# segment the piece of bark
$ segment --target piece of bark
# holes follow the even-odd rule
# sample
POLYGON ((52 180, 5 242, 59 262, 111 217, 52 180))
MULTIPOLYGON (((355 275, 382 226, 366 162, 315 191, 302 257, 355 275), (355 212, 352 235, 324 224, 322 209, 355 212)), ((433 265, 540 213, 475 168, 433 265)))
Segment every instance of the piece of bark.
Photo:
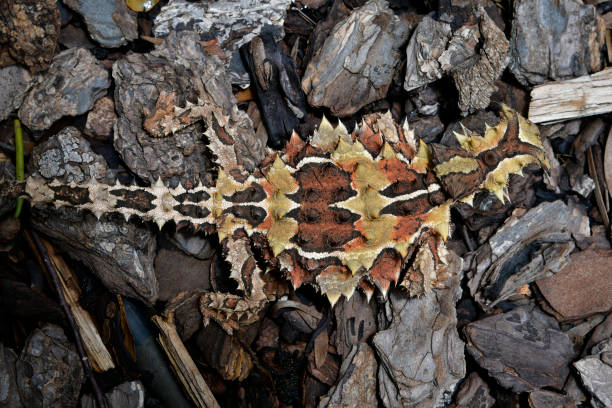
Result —
POLYGON ((62 28, 58 39, 59 43, 67 48, 82 48, 91 49, 96 46, 90 39, 83 29, 72 24, 68 24, 62 28))
POLYGON ((158 335, 158 340, 165 351, 175 372, 194 404, 199 408, 219 408, 219 405, 208 386, 204 380, 179 336, 173 321, 173 310, 162 317, 154 315, 152 319, 160 331, 158 335))
POLYGON ((592 406, 599 407, 607 407, 612 406, 612 338, 609 338, 594 346, 590 355, 574 363, 574 367, 578 370, 583 383, 593 398, 592 402, 592 406))
POLYGON ((559 321, 568 321, 582 319, 597 313, 608 313, 612 308, 612 282, 609 275, 612 270, 612 250, 588 250, 572 254, 567 265, 559 272, 548 278, 537 280, 537 286, 559 321))
POLYGON ((60 29, 60 13, 55 0, 42 0, 38 1, 24 0, 6 0, 0 9, 0 44, 5 43, 8 47, 8 53, 18 63, 26 66, 33 74, 47 69, 55 53, 60 29))
POLYGON ((466 326, 464 330, 467 340, 466 348, 480 366, 487 370, 490 376, 494 377, 502 387, 510 389, 514 392, 524 392, 548 386, 561 389, 569 373, 569 364, 574 357, 573 346, 567 335, 559 330, 558 324, 554 318, 544 314, 532 306, 522 306, 507 312, 487 317, 466 326))
POLYGON ((228 381, 242 381, 248 377, 254 365, 253 361, 249 353, 242 344, 244 340, 240 336, 228 335, 225 331, 215 324, 209 324, 207 327, 199 331, 196 337, 196 342, 206 362, 224 379, 228 381))
POLYGON ((531 92, 531 100, 529 108, 529 120, 535 123, 551 123, 584 117, 604 114, 612 111, 612 69, 607 69, 597 73, 567 80, 547 83, 534 87, 531 92))
MULTIPOLYGON (((322 20, 317 23, 307 42, 307 46, 304 55, 302 68, 305 69, 307 65, 315 54, 322 48, 323 44, 328 37, 331 31, 339 22, 347 17, 351 12, 351 10, 343 0, 333 0, 332 4, 326 16, 325 20, 322 20)), ((362 6, 365 2, 365 0, 359 0, 357 7, 362 6)))
POLYGON ((587 391, 580 384, 579 386, 578 374, 571 373, 563 389, 564 393, 575 401, 576 405, 581 406, 578 404, 584 403, 589 398, 586 394, 587 391))
POLYGON ((321 408, 328 407, 332 408, 359 407, 370 407, 377 406, 376 387, 375 375, 378 367, 374 352, 370 346, 365 343, 361 343, 358 345, 354 345, 351 351, 343 361, 340 370, 340 377, 336 385, 331 389, 327 395, 321 398, 318 407, 321 408))
POLYGON ((549 391, 541 390, 537 390, 529 393, 528 401, 530 408, 547 408, 551 407, 558 408, 573 408, 577 405, 573 398, 569 396, 549 391))
POLYGON ((298 301, 290 300, 280 300, 274 304, 273 311, 284 309, 281 313, 285 321, 294 328, 303 333, 309 334, 315 331, 323 317, 323 315, 318 311, 314 305, 306 305, 298 301))
MULTIPOLYGON (((407 55, 407 62, 406 73, 404 83, 404 90, 409 91, 435 81, 441 78, 446 70, 440 65, 439 59, 446 49, 451 36, 451 28, 449 24, 435 20, 429 16, 425 16, 415 29, 412 35, 406 51, 407 55)), ((446 57, 450 62, 450 55, 446 57)), ((446 69, 449 68, 447 63, 446 69)), ((458 62, 463 62, 464 59, 458 62)))
POLYGON ((479 20, 477 24, 469 22, 452 33, 450 25, 443 22, 436 21, 427 16, 419 23, 407 47, 407 65, 404 88, 409 91, 437 80, 446 74, 451 74, 459 93, 458 106, 464 115, 485 108, 489 105, 491 95, 497 90, 495 83, 501 75, 507 64, 509 45, 503 32, 495 24, 483 7, 478 7, 476 14, 479 20))
POLYGON ((258 331, 258 336, 255 345, 255 350, 260 351, 265 348, 275 349, 279 347, 279 336, 280 330, 278 325, 272 320, 267 317, 264 317, 258 331))
POLYGON ((30 287, 24 283, 7 279, 0 279, 0 307, 10 315, 17 317, 19 319, 31 319, 48 322, 56 324, 64 324, 65 318, 62 310, 56 302, 34 287, 30 287))
MULTIPOLYGON (((0 151, 0 179, 5 180, 12 183, 15 179, 16 172, 15 167, 10 158, 0 151)), ((8 196, 4 196, 0 193, 0 217, 11 211, 15 208, 16 203, 15 199, 8 196)))
POLYGON ((92 38, 102 46, 110 48, 117 47, 127 44, 128 41, 132 41, 138 38, 137 14, 126 6, 126 0, 110 0, 100 2, 96 0, 65 0, 64 4, 82 16, 87 26, 88 31, 92 38))
POLYGON ((20 220, 13 217, 7 217, 0 220, 0 244, 7 244, 10 246, 13 241, 20 234, 21 230, 21 224, 20 220))
MULTIPOLYGON (((495 83, 501 76, 508 63, 509 43, 504 34, 491 19, 483 7, 479 7, 477 14, 479 18, 478 28, 480 33, 480 48, 477 55, 463 63, 456 65, 452 68, 452 76, 459 94, 458 105, 463 114, 472 113, 480 109, 484 109, 489 105, 491 96, 497 89, 495 83)), ((454 40, 458 36, 456 31, 450 42, 448 52, 452 49, 454 40)))
POLYGON ((84 133, 90 136, 92 136, 98 139, 105 140, 110 136, 117 116, 115 112, 113 98, 106 96, 96 101, 92 109, 88 114, 85 126, 84 133))
POLYGON ((363 6, 354 10, 350 15, 335 26, 321 48, 310 61, 302 80, 302 87, 308 98, 310 105, 318 107, 328 107, 334 115, 343 117, 353 114, 366 105, 384 97, 390 85, 400 57, 399 47, 407 40, 411 24, 396 16, 388 6, 386 0, 371 0, 363 6))
POLYGON ((256 138, 251 122, 245 113, 238 110, 224 67, 220 60, 204 51, 197 36, 192 32, 183 31, 168 35, 162 44, 149 54, 131 54, 116 62, 112 69, 115 82, 115 103, 119 116, 114 128, 114 146, 132 171, 152 183, 160 176, 168 185, 175 186, 180 182, 185 186, 196 185, 200 181, 206 184, 211 182, 213 165, 206 157, 206 146, 201 133, 208 135, 213 153, 218 156, 226 173, 255 170, 264 156, 264 142, 256 138), (212 141, 211 132, 225 135, 221 144, 219 136, 212 141))
POLYGON ((90 51, 82 48, 76 48, 63 51, 56 55, 47 71, 36 76, 33 81, 32 86, 19 110, 19 117, 23 124, 34 130, 46 130, 56 121, 64 116, 74 116, 82 114, 91 109, 96 101, 105 94, 107 89, 110 85, 109 74, 96 59, 90 51))
MULTIPOLYGON (((307 370, 310 375, 329 387, 336 386, 339 374, 340 366, 335 355, 333 355, 325 350, 324 360, 318 365, 315 360, 315 353, 311 353, 308 357, 308 363, 307 370)), ((328 347, 327 343, 324 347, 328 347)))
POLYGON ((344 297, 340 299, 334 308, 334 312, 337 326, 335 340, 335 345, 339 355, 345 358, 354 346, 362 342, 369 342, 370 338, 376 333, 377 329, 376 319, 377 309, 374 301, 368 301, 365 295, 358 291, 348 300, 344 297))
POLYGON ((595 345, 607 339, 608 338, 612 337, 612 314, 608 314, 608 316, 594 329, 589 338, 585 346, 585 350, 589 350, 595 345))
POLYGON ((61 328, 47 323, 41 329, 35 329, 27 340, 16 364, 17 380, 20 395, 26 407, 50 407, 55 406, 68 407, 76 407, 81 387, 85 379, 81 362, 73 344, 69 342, 61 328))
POLYGON ((426 143, 432 142, 436 140, 438 136, 444 132, 444 125, 438 115, 433 116, 429 116, 422 118, 418 118, 410 121, 409 124, 410 129, 414 131, 414 135, 426 143))
POLYGON ((7 119, 12 113, 20 107, 29 89, 32 78, 30 74, 27 70, 16 65, 0 68, 0 121, 7 119))
POLYGON ((20 408, 24 407, 20 397, 17 382, 16 370, 17 354, 11 349, 6 347, 0 342, 0 407, 5 408, 20 408))
POLYGON ((454 403, 450 405, 450 408, 491 408, 496 400, 490 394, 489 387, 476 372, 471 372, 462 383, 454 399, 454 403))
POLYGON ((179 250, 163 247, 157 251, 155 259, 155 269, 157 280, 159 284, 159 301, 169 301, 184 291, 197 291, 204 292, 210 289, 210 277, 208 273, 211 267, 211 260, 201 260, 185 254, 179 250))
POLYGON ((606 123, 600 118, 595 118, 591 120, 584 120, 585 124, 580 132, 572 144, 572 147, 578 163, 583 167, 586 161, 586 151, 591 147, 595 145, 606 129, 606 123))
POLYGON ((448 403, 457 383, 465 376, 464 346, 456 330, 457 323, 455 305, 461 294, 460 282, 462 259, 450 252, 447 268, 448 278, 444 283, 444 289, 435 289, 418 298, 411 298, 399 291, 391 291, 381 318, 391 321, 389 328, 380 331, 374 336, 373 343, 381 362, 378 372, 378 391, 384 407, 423 406, 439 406, 448 403))
POLYGON ((609 228, 611 224, 609 214, 610 207, 608 198, 610 193, 605 182, 605 174, 603 166, 603 154, 601 145, 596 142, 586 151, 588 173, 593 180, 595 186, 594 193, 596 202, 600 217, 603 221, 604 227, 609 228))
POLYGON ((552 3, 545 0, 521 0, 514 3, 514 19, 512 24, 510 69, 519 82, 525 85, 540 84, 548 80, 556 80, 588 74, 601 69, 602 51, 605 35, 605 26, 592 4, 584 4, 578 0, 564 0, 552 3))
POLYGON ((171 0, 166 6, 162 7, 155 20, 154 31, 155 36, 163 38, 173 32, 189 27, 205 40, 217 39, 222 49, 229 54, 250 41, 261 32, 262 28, 266 25, 274 26, 276 30, 276 40, 280 40, 284 36, 283 25, 287 10, 291 4, 291 0, 238 0, 222 0, 211 2, 192 2, 185 0, 171 0))
POLYGON ((612 128, 608 133, 607 137, 607 141, 605 146, 604 161, 604 168, 605 180, 607 184, 608 192, 612 199, 612 128))
MULTIPOLYGON (((576 323, 572 322, 567 323, 564 328, 564 331, 572 342, 575 350, 587 350, 584 346, 585 342, 585 339, 591 331, 605 320, 605 316, 601 314, 597 314, 576 323)), ((549 309, 543 306, 543 310, 548 311, 549 309)))
POLYGON ((588 198, 595 188, 595 184, 592 178, 585 174, 584 173, 583 166, 578 165, 571 159, 569 159, 565 166, 565 168, 569 176, 569 186, 571 190, 577 193, 586 198, 588 198))
MULTIPOLYGON (((89 213, 81 213, 69 208, 56 209, 39 207, 33 210, 33 223, 36 228, 50 237, 71 256, 87 264, 110 291, 140 299, 146 303, 153 304, 157 300, 158 287, 153 268, 153 261, 156 245, 156 238, 145 225, 127 222, 120 216, 112 216, 99 219, 89 213)), ((112 178, 107 176, 107 169, 105 159, 92 151, 89 144, 80 134, 77 129, 68 127, 34 149, 31 155, 31 167, 35 171, 33 175, 68 182, 83 183, 92 178, 102 181, 111 182, 112 178)))
POLYGON ((268 142, 273 148, 280 149, 290 137, 292 131, 297 131, 299 123, 307 117, 305 96, 301 88, 300 80, 296 70, 296 65, 293 59, 287 55, 280 44, 275 42, 272 34, 265 27, 260 36, 255 37, 248 45, 241 48, 241 56, 246 62, 251 80, 251 88, 255 90, 256 97, 269 137, 268 142))
POLYGON ((550 203, 543 203, 520 216, 513 216, 489 239, 487 243, 478 249, 471 260, 468 287, 477 302, 486 310, 492 308, 498 303, 516 294, 520 287, 536 280, 558 272, 567 264, 569 255, 574 248, 571 234, 578 230, 582 218, 574 214, 561 200, 550 203))
MULTIPOLYGON (((141 382, 136 380, 120 384, 104 394, 104 400, 109 408, 144 408, 145 400, 145 389, 141 382)), ((82 397, 80 408, 98 408, 96 401, 91 395, 87 394, 82 397)))

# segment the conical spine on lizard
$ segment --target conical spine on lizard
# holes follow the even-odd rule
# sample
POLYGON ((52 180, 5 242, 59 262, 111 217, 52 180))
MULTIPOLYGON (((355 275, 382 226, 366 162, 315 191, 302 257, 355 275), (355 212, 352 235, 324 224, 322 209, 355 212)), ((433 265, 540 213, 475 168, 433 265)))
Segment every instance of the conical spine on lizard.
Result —
MULTIPOLYGON (((375 286, 385 293, 392 284, 397 284, 416 243, 432 236, 446 239, 450 232, 450 206, 459 201, 470 203, 477 191, 492 191, 502 202, 507 198, 506 188, 510 174, 521 174, 522 169, 531 163, 544 167, 548 166, 537 128, 510 108, 502 106, 500 122, 480 136, 466 130, 457 136, 459 147, 428 145, 416 139, 408 126, 395 124, 389 114, 368 115, 352 134, 340 123, 334 128, 325 118, 307 144, 294 134, 285 149, 265 161, 261 170, 249 175, 224 172, 227 167, 236 169, 236 164, 221 162, 215 186, 166 187, 161 181, 147 187, 102 184, 94 181, 81 185, 31 178, 26 183, 26 193, 34 203, 53 203, 56 207, 67 206, 90 211, 98 217, 110 213, 120 213, 128 220, 132 215, 161 226, 171 221, 215 228, 232 267, 232 276, 253 302, 265 302, 260 274, 250 249, 250 241, 255 234, 262 239, 296 288, 305 283, 316 285, 333 303, 342 295, 349 297, 358 286, 370 296, 375 286)), ((245 309, 237 297, 227 304, 227 299, 210 295, 202 307, 245 309)), ((422 293, 436 286, 436 271, 429 276, 421 276, 414 294, 422 293)), ((220 146, 221 142, 209 128, 207 135, 213 145, 220 146)), ((216 320, 226 318, 213 315, 216 320)))

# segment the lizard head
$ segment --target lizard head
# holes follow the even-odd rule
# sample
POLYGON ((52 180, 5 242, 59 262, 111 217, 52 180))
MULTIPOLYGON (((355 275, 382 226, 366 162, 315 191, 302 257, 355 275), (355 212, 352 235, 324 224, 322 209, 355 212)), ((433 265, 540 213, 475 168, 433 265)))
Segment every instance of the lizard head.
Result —
POLYGON ((517 174, 522 175, 522 171, 527 165, 534 164, 545 169, 549 169, 549 163, 546 157, 537 126, 521 116, 517 112, 505 105, 501 105, 500 116, 500 121, 494 128, 487 125, 483 136, 478 135, 463 127, 463 133, 454 132, 460 147, 449 147, 436 144, 432 145, 432 151, 434 171, 445 191, 454 199, 470 202, 475 193, 486 190, 494 194, 503 203, 507 197, 507 185, 510 174, 517 174))

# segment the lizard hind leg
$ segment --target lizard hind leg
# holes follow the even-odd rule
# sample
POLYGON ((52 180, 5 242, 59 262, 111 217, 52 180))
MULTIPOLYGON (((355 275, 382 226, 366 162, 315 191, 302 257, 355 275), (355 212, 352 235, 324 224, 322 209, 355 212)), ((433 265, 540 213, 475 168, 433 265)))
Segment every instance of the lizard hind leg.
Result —
POLYGON ((238 289, 244 292, 243 296, 235 294, 218 292, 206 292, 200 298, 200 308, 205 326, 209 324, 211 318, 217 322, 228 334, 232 334, 233 330, 237 330, 241 324, 250 324, 257 321, 268 299, 264 291, 263 271, 258 267, 250 246, 250 239, 246 236, 233 235, 228 237, 222 241, 224 256, 231 265, 230 277, 238 283, 238 289))
POLYGON ((410 297, 419 297, 424 295, 433 289, 444 288, 448 278, 447 274, 449 252, 442 237, 438 234, 430 230, 426 230, 420 237, 416 246, 416 251, 412 262, 399 286, 405 290, 410 297))

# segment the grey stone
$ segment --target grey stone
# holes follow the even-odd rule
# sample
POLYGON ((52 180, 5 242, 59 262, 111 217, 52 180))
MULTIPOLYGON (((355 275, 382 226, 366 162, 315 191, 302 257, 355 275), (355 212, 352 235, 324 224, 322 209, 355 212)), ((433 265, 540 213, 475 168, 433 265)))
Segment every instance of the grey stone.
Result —
POLYGON ((202 36, 207 40, 214 38, 218 40, 220 46, 228 55, 250 41, 259 34, 264 25, 277 26, 277 39, 284 37, 283 26, 286 13, 292 2, 288 0, 221 0, 205 2, 192 2, 185 0, 171 0, 167 5, 163 7, 156 18, 153 30, 156 37, 166 37, 172 32, 187 29, 191 30, 202 36))
POLYGON ((103 96, 110 85, 108 73, 88 50, 81 48, 73 48, 64 51, 56 55, 47 72, 36 75, 32 86, 19 111, 19 117, 25 125, 34 130, 46 130, 57 120, 64 116, 75 116, 86 112, 93 107, 96 100, 103 96))
POLYGON ((467 325, 464 330, 467 340, 466 349, 475 359, 478 364, 482 367, 504 387, 516 392, 529 391, 548 386, 561 389, 569 373, 569 365, 575 356, 572 343, 566 334, 559 330, 559 326, 555 319, 543 313, 533 306, 521 306, 505 313, 494 315, 467 325))
POLYGON ((69 342, 61 327, 49 324, 45 324, 41 329, 35 329, 27 340, 16 364, 17 382, 25 407, 76 407, 81 387, 85 380, 81 359, 77 353, 73 344, 69 342))
POLYGON ((591 394, 593 398, 591 402, 593 407, 608 407, 612 406, 612 338, 609 338, 594 346, 590 355, 574 363, 574 365, 578 371, 584 385, 591 394))
POLYGON ((15 65, 0 68, 0 121, 7 119, 12 113, 20 107, 30 86, 30 83, 32 78, 29 72, 25 69, 15 65))
POLYGON ((0 407, 5 408, 19 408, 23 407, 19 394, 16 378, 16 367, 17 355, 11 348, 5 348, 0 342, 0 407))
POLYGON ((450 54, 445 57, 449 60, 443 67, 439 61, 440 58, 445 51, 451 36, 451 28, 449 24, 437 21, 426 15, 413 32, 406 51, 407 59, 406 74, 404 84, 404 89, 410 91, 437 80, 441 78, 446 70, 450 68, 450 54))
POLYGON ((127 7, 124 0, 64 0, 64 3, 82 16, 85 21, 89 32, 92 38, 104 47, 112 48, 127 44, 127 42, 138 38, 138 30, 136 18, 136 13, 127 7))
POLYGON ((302 87, 311 105, 328 107, 335 116, 347 116, 356 112, 364 106, 385 96, 390 85, 400 57, 399 47, 407 40, 410 28, 410 24, 396 16, 389 7, 386 0, 371 0, 363 6, 354 10, 350 15, 335 26, 321 48, 309 62, 302 80, 302 87))
POLYGON ((542 83, 548 80, 556 80, 588 74, 601 70, 602 50, 605 34, 605 26, 593 5, 585 5, 579 0, 522 0, 514 2, 514 19, 512 24, 510 69, 519 82, 525 85, 533 85, 542 83))

